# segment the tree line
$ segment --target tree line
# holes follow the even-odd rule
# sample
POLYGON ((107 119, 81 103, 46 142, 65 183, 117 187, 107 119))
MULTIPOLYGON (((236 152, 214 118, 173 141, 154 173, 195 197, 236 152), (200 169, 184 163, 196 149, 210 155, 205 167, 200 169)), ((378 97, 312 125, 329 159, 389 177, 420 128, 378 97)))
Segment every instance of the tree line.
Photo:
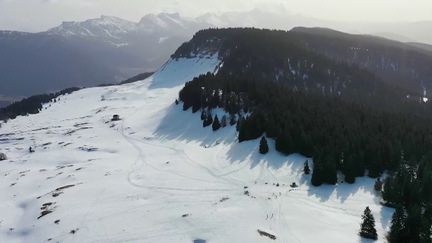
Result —
POLYGON ((15 102, 3 108, 0 108, 0 120, 4 120, 13 119, 19 116, 24 116, 30 114, 37 114, 42 108, 44 104, 52 101, 58 97, 62 95, 69 94, 76 91, 81 88, 68 88, 55 93, 44 94, 31 96, 20 101, 15 102))
MULTIPOLYGON (((432 145, 432 134, 431 119, 410 114, 388 112, 344 100, 339 97, 326 97, 294 90, 280 83, 241 79, 237 80, 225 79, 221 76, 209 73, 200 76, 187 83, 178 95, 183 104, 183 109, 202 112, 203 126, 213 125, 213 130, 220 129, 219 118, 211 116, 213 108, 223 108, 227 113, 228 119, 236 121, 239 142, 260 138, 265 134, 276 141, 275 149, 284 154, 298 153, 314 158, 311 183, 316 187, 324 183, 336 185, 338 172, 343 173, 346 183, 354 183, 356 178, 365 175, 374 178, 381 176, 384 171, 397 171, 383 183, 383 198, 392 206, 400 205, 402 198, 408 202, 418 201, 432 191, 430 183, 432 168, 421 161, 432 161, 425 157, 432 145), (408 163, 419 170, 427 172, 425 183, 414 178, 421 178, 417 176, 406 177, 409 173, 397 172, 408 163), (400 188, 404 188, 407 194, 400 192, 400 188)), ((424 222, 424 229, 431 225, 424 214, 429 212, 424 204, 416 204, 417 210, 404 205, 404 215, 413 215, 422 219, 414 222, 424 222)), ((414 239, 412 235, 420 236, 420 232, 407 229, 402 235, 414 239)), ((267 142, 261 139, 260 152, 267 153, 267 142)), ((392 229, 390 239, 407 239, 400 235, 395 236, 392 229)), ((391 242, 404 242, 399 240, 391 240, 391 242)), ((411 225, 410 221, 402 225, 411 225)), ((414 225, 409 227, 414 229, 418 227, 414 225)))

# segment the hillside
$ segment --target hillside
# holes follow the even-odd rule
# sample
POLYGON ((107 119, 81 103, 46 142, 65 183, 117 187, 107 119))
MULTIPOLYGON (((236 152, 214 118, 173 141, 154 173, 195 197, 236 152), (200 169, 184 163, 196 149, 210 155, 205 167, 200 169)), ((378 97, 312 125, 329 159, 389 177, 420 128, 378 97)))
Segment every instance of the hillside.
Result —
POLYGON ((272 150, 265 156, 259 155, 255 141, 237 144, 234 126, 217 132, 200 127, 199 115, 185 112, 173 103, 185 81, 201 74, 219 69, 220 59, 214 54, 171 60, 154 75, 146 80, 126 85, 84 89, 62 97, 56 103, 46 104, 41 113, 14 119, 2 125, 0 151, 7 154, 8 160, 0 162, 1 170, 5 172, 1 178, 1 219, 0 238, 1 242, 45 241, 74 242, 78 241, 181 242, 192 242, 199 239, 210 242, 314 242, 318 239, 324 242, 357 242, 361 239, 357 235, 361 213, 366 206, 370 206, 377 220, 377 227, 381 243, 388 228, 392 210, 381 206, 372 188, 374 181, 366 178, 359 179, 355 185, 344 184, 315 188, 310 185, 310 176, 304 176, 301 171, 306 160, 312 165, 312 160, 296 154, 287 157, 272 150), (275 235, 275 241, 259 234, 257 230, 275 235), (123 120, 116 122, 110 121, 115 113, 123 120), (294 188, 288 186, 294 182, 300 187, 294 188), (35 153, 27 152, 30 145, 35 153), (309 229, 314 229, 314 234, 308 234, 309 229))
POLYGON ((432 86, 432 70, 428 67, 432 60, 432 52, 429 50, 416 48, 414 45, 377 37, 365 35, 352 35, 328 29, 318 28, 295 28, 291 31, 297 36, 299 43, 303 44, 305 48, 311 49, 333 60, 356 65, 371 72, 375 73, 384 81, 392 85, 404 88, 412 92, 424 93, 425 97, 432 86))
MULTIPOLYGON (((377 179, 375 187, 382 196, 384 204, 398 209, 393 219, 393 226, 390 233, 391 242, 430 242, 432 199, 429 195, 432 184, 432 169, 430 149, 432 145, 431 128, 432 116, 429 102, 426 98, 412 97, 409 90, 394 87, 379 77, 379 71, 374 73, 357 65, 348 58, 335 60, 334 56, 321 54, 334 52, 333 47, 320 49, 306 48, 303 41, 298 41, 298 33, 251 29, 223 29, 219 30, 207 30, 197 33, 192 41, 183 45, 173 56, 180 57, 189 56, 196 52, 218 50, 222 57, 222 64, 217 74, 201 75, 186 83, 178 95, 185 111, 200 112, 202 123, 200 127, 210 127, 214 131, 222 130, 227 120, 237 122, 238 139, 240 143, 261 138, 260 151, 265 154, 267 150, 266 137, 274 139, 276 144, 272 148, 284 154, 300 153, 313 158, 314 163, 311 182, 315 186, 326 184, 355 183, 356 179, 365 175, 377 179), (378 178, 384 175, 386 179, 384 183, 378 178), (224 110, 225 114, 219 114, 218 109, 224 110)), ((326 30, 321 31, 332 42, 336 43, 347 34, 326 30)), ((391 55, 401 55, 405 49, 391 55)), ((427 67, 431 62, 422 64, 427 67)))
POLYGON ((429 242, 428 229, 432 199, 429 192, 432 183, 430 156, 423 156, 431 146, 430 102, 423 102, 423 95, 407 97, 407 90, 401 87, 396 88, 372 72, 353 64, 338 62, 298 43, 296 32, 247 29, 200 30, 191 41, 181 46, 159 70, 147 79, 128 84, 89 88, 58 96, 55 101, 44 104, 39 113, 17 117, 0 125, 0 152, 8 157, 0 162, 0 212, 0 242, 209 242, 372 242, 359 236, 361 216, 367 206, 371 209, 378 235, 377 242, 385 242, 388 233, 406 243, 429 242), (266 137, 269 151, 261 154, 261 137, 266 137), (394 214, 403 226, 398 232, 392 228, 394 214), (310 174, 304 173, 306 163, 310 168, 310 174))

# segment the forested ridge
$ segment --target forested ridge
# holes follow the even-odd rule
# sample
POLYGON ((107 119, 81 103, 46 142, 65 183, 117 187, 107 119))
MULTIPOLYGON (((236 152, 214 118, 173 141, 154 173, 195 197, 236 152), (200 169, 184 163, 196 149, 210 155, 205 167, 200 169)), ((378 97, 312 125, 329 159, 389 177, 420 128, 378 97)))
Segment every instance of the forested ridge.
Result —
POLYGON ((388 206, 398 208, 389 237, 389 242, 431 242, 431 202, 429 194, 432 190, 432 157, 428 154, 432 146, 432 116, 431 105, 420 100, 420 96, 407 96, 407 91, 387 84, 374 74, 353 64, 337 62, 291 42, 287 32, 249 29, 226 29, 204 31, 197 34, 195 39, 181 47, 173 57, 183 57, 195 52, 218 50, 224 65, 216 75, 209 73, 193 79, 180 91, 179 98, 183 103, 183 109, 202 113, 203 127, 216 122, 212 115, 213 108, 222 108, 228 113, 231 124, 237 123, 239 142, 259 138, 264 135, 276 140, 276 150, 284 154, 299 153, 313 157, 312 184, 318 186, 324 183, 335 185, 338 181, 338 172, 343 173, 345 182, 354 183, 356 177, 367 175, 373 178, 379 177, 386 171, 389 175, 382 186, 378 180, 377 190, 382 192, 384 201, 388 206))
POLYGON ((15 102, 3 108, 0 108, 0 119, 3 120, 13 119, 20 115, 22 116, 30 114, 37 114, 42 108, 44 104, 55 100, 59 96, 71 93, 80 89, 81 88, 68 88, 58 92, 31 96, 20 101, 15 102))

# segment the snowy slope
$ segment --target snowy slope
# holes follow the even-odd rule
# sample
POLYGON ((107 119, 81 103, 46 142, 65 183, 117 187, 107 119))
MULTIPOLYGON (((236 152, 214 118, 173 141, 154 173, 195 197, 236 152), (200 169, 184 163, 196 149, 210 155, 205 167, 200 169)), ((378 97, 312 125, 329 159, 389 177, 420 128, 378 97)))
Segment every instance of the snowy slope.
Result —
POLYGON ((0 127, 0 152, 6 153, 10 160, 0 161, 0 242, 186 242, 229 242, 365 242, 357 236, 361 214, 366 206, 370 206, 376 218, 380 242, 384 242, 384 230, 388 228, 392 211, 379 205, 379 199, 373 192, 373 181, 367 178, 359 179, 355 185, 324 186, 316 188, 310 186, 308 176, 303 176, 301 172, 305 158, 299 155, 283 156, 273 151, 264 156, 257 153, 258 141, 236 143, 235 128, 231 127, 214 132, 201 126, 200 115, 182 111, 181 105, 175 106, 174 101, 184 83, 199 74, 216 71, 220 61, 216 55, 198 58, 170 60, 153 76, 143 81, 126 85, 85 89, 63 97, 56 103, 47 104, 40 114, 16 118, 0 127), (257 229, 274 234, 277 238, 273 240, 258 234, 257 229), (109 121, 115 113, 123 119, 117 122, 109 121), (296 190, 288 187, 293 181, 300 185, 296 190), (28 153, 28 146, 34 146, 36 153, 28 153))

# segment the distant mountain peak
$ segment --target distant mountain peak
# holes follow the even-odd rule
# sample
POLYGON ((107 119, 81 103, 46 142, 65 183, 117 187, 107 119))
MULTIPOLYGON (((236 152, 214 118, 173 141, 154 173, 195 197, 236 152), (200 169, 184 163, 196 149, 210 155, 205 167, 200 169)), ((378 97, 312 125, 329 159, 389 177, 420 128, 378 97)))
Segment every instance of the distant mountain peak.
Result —
POLYGON ((77 21, 64 22, 59 26, 53 28, 47 31, 50 34, 60 35, 66 37, 101 37, 111 39, 120 39, 119 35, 126 33, 132 30, 136 27, 135 23, 116 17, 103 15, 99 18, 91 19, 79 22, 77 21))
POLYGON ((144 29, 148 32, 163 31, 167 31, 167 30, 175 32, 182 30, 192 29, 197 30, 196 26, 199 25, 197 21, 189 18, 183 17, 178 13, 160 13, 158 14, 150 14, 146 15, 139 21, 138 26, 140 29, 144 29))
POLYGON ((74 21, 64 22, 60 25, 47 31, 48 34, 59 35, 65 37, 101 38, 109 42, 117 44, 124 35, 134 32, 155 33, 161 33, 173 35, 187 33, 187 35, 191 35, 196 31, 203 28, 210 27, 210 24, 199 24, 198 21, 181 16, 179 13, 160 13, 158 14, 150 14, 146 15, 137 23, 112 16, 103 15, 98 18, 91 19, 83 21, 74 21))

